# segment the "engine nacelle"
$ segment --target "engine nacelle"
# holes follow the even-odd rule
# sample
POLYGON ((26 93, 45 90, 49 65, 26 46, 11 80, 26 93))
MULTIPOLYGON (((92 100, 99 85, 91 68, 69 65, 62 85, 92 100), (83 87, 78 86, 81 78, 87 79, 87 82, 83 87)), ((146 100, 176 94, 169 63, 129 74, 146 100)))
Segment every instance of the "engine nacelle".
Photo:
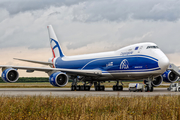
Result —
POLYGON ((163 76, 163 81, 166 82, 171 83, 176 82, 179 78, 175 73, 170 70, 169 70, 165 72, 164 72, 162 76, 163 76))
POLYGON ((51 74, 49 78, 50 85, 51 83, 52 85, 57 87, 61 87, 65 86, 68 82, 68 77, 65 73, 61 72, 56 72, 52 74, 51 74))
POLYGON ((9 69, 6 69, 3 71, 1 76, 4 82, 8 82, 12 83, 17 81, 19 77, 19 74, 16 69, 11 68, 7 68, 9 69))
MULTIPOLYGON (((161 76, 156 77, 152 82, 152 86, 154 87, 158 87, 157 86, 161 85, 161 84, 163 81, 163 77, 161 76)), ((144 84, 147 84, 148 81, 146 80, 144 80, 144 84)))
POLYGON ((156 77, 152 82, 152 85, 155 87, 159 86, 159 84, 160 86, 163 81, 163 77, 161 76, 156 77))

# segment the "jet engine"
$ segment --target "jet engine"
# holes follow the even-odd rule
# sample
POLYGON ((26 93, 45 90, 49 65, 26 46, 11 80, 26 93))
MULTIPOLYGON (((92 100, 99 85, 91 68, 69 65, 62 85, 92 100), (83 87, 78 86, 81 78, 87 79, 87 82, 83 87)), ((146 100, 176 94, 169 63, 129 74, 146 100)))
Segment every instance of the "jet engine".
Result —
POLYGON ((176 82, 179 78, 175 73, 170 70, 166 71, 165 73, 163 73, 162 77, 163 75, 163 81, 166 82, 171 83, 176 82))
MULTIPOLYGON (((161 76, 156 77, 154 80, 153 80, 151 84, 152 84, 153 87, 157 87, 157 86, 161 85, 162 81, 163 81, 163 77, 161 76)), ((146 80, 144 80, 144 84, 147 84, 148 81, 146 80)))
POLYGON ((51 74, 49 78, 49 80, 50 84, 51 84, 56 87, 61 87, 65 86, 68 82, 68 78, 69 79, 67 75, 65 73, 61 72, 54 72, 56 73, 51 74))
POLYGON ((12 83, 17 81, 19 77, 19 74, 16 69, 11 68, 7 68, 9 69, 6 69, 3 71, 1 76, 4 82, 8 82, 12 83))
POLYGON ((161 85, 162 81, 163 81, 163 77, 161 76, 157 77, 152 81, 153 88, 154 87, 158 87, 157 86, 161 85))

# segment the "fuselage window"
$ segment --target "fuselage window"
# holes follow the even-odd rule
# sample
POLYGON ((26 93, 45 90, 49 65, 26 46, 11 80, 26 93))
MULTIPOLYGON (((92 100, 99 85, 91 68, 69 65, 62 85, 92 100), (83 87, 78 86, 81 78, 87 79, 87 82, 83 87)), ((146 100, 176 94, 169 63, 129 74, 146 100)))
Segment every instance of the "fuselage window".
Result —
POLYGON ((156 49, 160 47, 157 46, 147 46, 147 49, 156 49))

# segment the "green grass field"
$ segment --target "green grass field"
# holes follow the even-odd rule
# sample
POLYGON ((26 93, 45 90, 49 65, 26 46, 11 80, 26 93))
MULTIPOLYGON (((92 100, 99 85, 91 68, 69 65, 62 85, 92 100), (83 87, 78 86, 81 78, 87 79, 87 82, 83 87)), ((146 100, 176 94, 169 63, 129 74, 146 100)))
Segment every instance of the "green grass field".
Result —
POLYGON ((164 96, 142 97, 97 97, 62 97, 44 96, 46 97, 40 96, 34 96, 14 97, 0 96, 0 118, 4 120, 8 120, 12 119, 19 120, 44 120, 42 119, 55 120, 180 120, 180 96, 164 96))

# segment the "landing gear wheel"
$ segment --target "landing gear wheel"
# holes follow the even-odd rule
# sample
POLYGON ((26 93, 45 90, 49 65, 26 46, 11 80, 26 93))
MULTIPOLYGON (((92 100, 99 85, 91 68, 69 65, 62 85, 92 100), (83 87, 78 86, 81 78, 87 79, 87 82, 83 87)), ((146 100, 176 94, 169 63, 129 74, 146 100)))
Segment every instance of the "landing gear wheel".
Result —
POLYGON ((113 85, 113 91, 122 91, 123 90, 123 86, 121 85, 113 85))
POLYGON ((123 86, 117 86, 117 91, 121 91, 122 87, 123 86))
POLYGON ((85 86, 84 87, 85 92, 86 91, 90 91, 90 87, 91 86, 87 85, 85 86))
POLYGON ((119 87, 121 88, 120 91, 123 91, 123 86, 119 87))
POLYGON ((74 85, 71 86, 71 91, 75 91, 76 90, 76 86, 74 85))
POLYGON ((145 92, 148 92, 149 91, 149 87, 147 86, 145 86, 145 92))
POLYGON ((151 87, 150 92, 153 92, 153 87, 151 87))
POLYGON ((81 86, 80 87, 80 91, 84 91, 85 90, 85 86, 83 85, 81 86))
POLYGON ((113 91, 117 91, 117 86, 115 85, 113 85, 113 91))
POLYGON ((95 91, 104 91, 105 89, 104 85, 99 85, 95 86, 95 91))
POLYGON ((79 84, 76 88, 77 91, 80 91, 81 90, 81 86, 79 84))
MULTIPOLYGON (((89 91, 91 86, 87 85, 78 85, 76 88, 77 91, 89 91)), ((72 88, 71 87, 71 89, 72 89, 72 88)))
POLYGON ((95 91, 98 91, 98 86, 95 86, 95 91))
POLYGON ((104 85, 100 85, 102 86, 98 86, 100 87, 100 91, 104 91, 105 89, 104 85))

